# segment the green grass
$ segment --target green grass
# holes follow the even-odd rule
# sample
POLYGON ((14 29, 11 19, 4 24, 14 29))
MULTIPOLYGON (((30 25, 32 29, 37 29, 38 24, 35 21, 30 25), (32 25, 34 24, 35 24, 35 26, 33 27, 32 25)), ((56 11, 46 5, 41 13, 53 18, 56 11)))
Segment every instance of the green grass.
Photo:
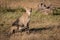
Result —
MULTIPOLYGON (((20 11, 20 6, 17 5, 18 6, 18 8, 16 8, 14 7, 15 4, 14 3, 16 2, 17 3, 17 2, 20 3, 21 1, 23 1, 23 4, 24 4, 24 2, 27 2, 27 3, 31 2, 31 3, 37 3, 38 0, 36 1, 36 0, 3 0, 5 2, 1 4, 3 8, 0 8, 0 40, 60 40, 60 15, 59 14, 60 14, 60 9, 57 9, 57 11, 55 10, 53 15, 45 15, 40 13, 39 11, 38 13, 35 13, 36 11, 33 10, 33 12, 31 13, 31 21, 30 21, 30 25, 29 26, 32 29, 32 28, 37 28, 34 30, 31 31, 31 33, 27 34, 26 31, 25 32, 22 32, 22 34, 20 32, 14 33, 14 34, 10 35, 10 37, 9 36, 6 37, 5 33, 6 33, 6 29, 8 31, 8 29, 10 28, 14 20, 15 21, 16 19, 22 15, 23 11, 26 11, 22 7, 20 11), (6 5, 5 3, 7 2, 7 6, 9 6, 9 3, 13 3, 14 4, 11 8, 13 9, 10 9, 9 8, 7 9, 7 8, 5 8, 5 6, 3 4, 5 4, 6 5), (11 12, 11 11, 14 11, 14 12, 11 12), (9 10, 7 11, 7 10, 9 10), (57 25, 59 25, 57 26, 57 25), (44 28, 46 28, 44 29, 44 28), (20 1, 20 2, 19 1, 20 1), (8 12, 9 11, 9 12, 8 12), (58 14, 58 15, 57 15, 58 14), (51 27, 51 28, 50 28, 51 27), (48 29, 47 29, 48 28, 48 29)), ((55 2, 56 0, 54 0, 55 2)), ((27 5, 28 6, 28 4, 27 5)), ((53 0, 52 1, 53 1, 53 0)), ((54 2, 53 3, 54 3, 54 2)), ((31 5, 32 6, 32 5, 31 5)), ((8 32, 7 33, 8 33, 8 32)))
MULTIPOLYGON (((60 15, 44 15, 40 13, 35 13, 34 10, 31 14, 31 15, 30 28, 39 28, 44 27, 48 25, 58 25, 60 22, 60 15)), ((0 14, 0 31, 4 31, 6 29, 10 27, 14 20, 15 20, 22 15, 23 12, 17 11, 15 12, 4 12, 6 13, 2 12, 0 14)))
MULTIPOLYGON (((23 8, 21 10, 19 9, 20 8, 20 6, 18 8, 12 9, 11 10, 9 8, 8 9, 7 8, 5 9, 4 6, 3 6, 3 9, 2 8, 0 8, 0 40, 7 40, 8 39, 8 40, 60 40, 60 15, 57 15, 57 13, 60 14, 60 9, 58 9, 58 11, 55 10, 53 15, 45 15, 40 13, 39 11, 38 13, 35 13, 36 11, 33 10, 33 12, 31 13, 31 21, 30 21, 30 25, 29 26, 31 29, 36 28, 35 30, 32 30, 30 34, 27 34, 26 31, 25 32, 22 32, 22 34, 20 32, 18 32, 11 35, 10 35, 10 37, 8 36, 6 37, 5 33, 6 33, 6 29, 8 31, 8 29, 11 27, 11 25, 12 25, 13 21, 15 21, 16 19, 22 15, 23 11, 25 11, 23 8), (11 12, 11 10, 13 10, 14 12, 11 12), (9 12, 7 10, 9 10, 9 12), (49 28, 47 29, 47 27, 49 28), (44 29, 45 27, 46 29, 44 29), (50 27, 52 27, 50 28, 50 27), (15 10, 15 11, 14 10, 15 10)), ((23 2, 34 2, 34 3, 37 2, 38 0, 36 1, 36 0, 29 0, 27 1, 27 0, 16 0, 17 3, 18 1, 23 1, 23 2), (35 1, 35 2, 34 1, 35 1)), ((3 0, 6 1, 5 3, 2 3, 5 4, 7 1, 10 2, 10 3, 13 2, 14 5, 15 0, 3 0)), ((9 5, 6 5, 9 6, 9 5)), ((3 5, 1 4, 1 5, 3 5)), ((54 0, 55 1, 55 0, 54 0)), ((20 3, 20 2, 19 2, 20 3)), ((24 3, 23 4, 24 4, 24 3)), ((18 5, 17 5, 18 6, 18 5)), ((12 7, 13 8, 13 7, 12 7)), ((8 32, 7 33, 8 33, 8 32)))
MULTIPOLYGON (((40 13, 34 13, 34 11, 31 16, 31 24, 35 25, 34 27, 36 26, 36 27, 43 27, 48 25, 55 25, 60 23, 60 15, 44 15, 40 13), (34 23, 33 23, 34 22, 34 23), (36 24, 36 25, 35 24, 36 24)), ((33 27, 32 25, 30 26, 33 27)))
POLYGON ((1 13, 0 14, 0 31, 3 30, 7 29, 6 28, 10 27, 13 21, 14 20, 15 20, 20 16, 21 16, 22 13, 18 12, 4 12, 6 13, 3 12, 1 13))

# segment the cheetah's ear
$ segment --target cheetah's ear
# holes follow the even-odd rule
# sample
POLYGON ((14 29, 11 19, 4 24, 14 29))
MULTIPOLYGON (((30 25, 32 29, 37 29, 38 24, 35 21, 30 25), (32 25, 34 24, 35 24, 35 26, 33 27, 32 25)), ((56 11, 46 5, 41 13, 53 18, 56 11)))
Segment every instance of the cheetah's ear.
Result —
POLYGON ((30 8, 30 12, 32 12, 32 8, 30 8))
POLYGON ((28 8, 24 7, 24 8, 26 11, 27 12, 32 12, 32 8, 28 8))

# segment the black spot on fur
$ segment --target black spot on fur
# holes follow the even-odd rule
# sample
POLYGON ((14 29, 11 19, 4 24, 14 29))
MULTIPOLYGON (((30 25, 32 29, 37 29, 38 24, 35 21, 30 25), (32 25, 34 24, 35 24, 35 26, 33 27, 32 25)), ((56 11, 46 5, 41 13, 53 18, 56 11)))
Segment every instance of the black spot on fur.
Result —
POLYGON ((19 19, 18 21, 18 19, 11 25, 14 26, 18 26, 19 19))
POLYGON ((0 24, 0 26, 4 26, 4 24, 0 24))
POLYGON ((13 33, 15 33, 15 30, 13 30, 13 33))
POLYGON ((51 7, 49 6, 45 8, 49 9, 51 7))

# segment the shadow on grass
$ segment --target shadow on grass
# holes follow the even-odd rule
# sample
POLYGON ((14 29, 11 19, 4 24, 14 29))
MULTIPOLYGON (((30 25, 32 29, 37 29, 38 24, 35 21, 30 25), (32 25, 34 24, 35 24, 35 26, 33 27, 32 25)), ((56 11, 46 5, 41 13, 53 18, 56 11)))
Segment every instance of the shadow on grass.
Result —
POLYGON ((49 30, 51 27, 47 28, 34 28, 30 29, 31 32, 36 31, 34 32, 45 30, 49 30))
POLYGON ((32 33, 40 33, 42 31, 49 30, 53 28, 54 27, 45 27, 47 28, 43 27, 45 28, 32 28, 27 30, 25 29, 20 30, 16 31, 12 30, 14 31, 12 33, 7 35, 8 36, 10 36, 16 33, 23 33, 24 35, 24 31, 25 32, 29 34, 32 33))
MULTIPOLYGON (((28 30, 24 29, 21 31, 24 32, 29 31, 30 33, 34 32, 34 33, 43 31, 52 29, 54 27, 50 27, 44 28, 46 27, 42 28, 32 28, 28 30)), ((19 30, 19 32, 20 32, 20 31, 19 30)))

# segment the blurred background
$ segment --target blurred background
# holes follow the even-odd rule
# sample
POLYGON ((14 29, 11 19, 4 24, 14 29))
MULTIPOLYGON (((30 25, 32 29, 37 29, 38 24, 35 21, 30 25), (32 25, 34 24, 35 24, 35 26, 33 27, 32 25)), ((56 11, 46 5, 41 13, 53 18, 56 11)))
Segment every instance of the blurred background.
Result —
POLYGON ((60 40, 60 0, 0 0, 0 40, 60 40), (6 34, 8 30, 12 25, 13 22, 24 13, 25 13, 25 11, 24 7, 28 8, 32 8, 31 19, 29 26, 31 30, 32 29, 33 29, 31 33, 29 34, 28 34, 24 32, 22 34, 20 33, 16 33, 12 35, 11 36, 11 37, 6 36, 6 34), (42 2, 45 6, 42 7, 41 4, 42 2), (18 35, 18 36, 17 37, 17 35, 18 35))

